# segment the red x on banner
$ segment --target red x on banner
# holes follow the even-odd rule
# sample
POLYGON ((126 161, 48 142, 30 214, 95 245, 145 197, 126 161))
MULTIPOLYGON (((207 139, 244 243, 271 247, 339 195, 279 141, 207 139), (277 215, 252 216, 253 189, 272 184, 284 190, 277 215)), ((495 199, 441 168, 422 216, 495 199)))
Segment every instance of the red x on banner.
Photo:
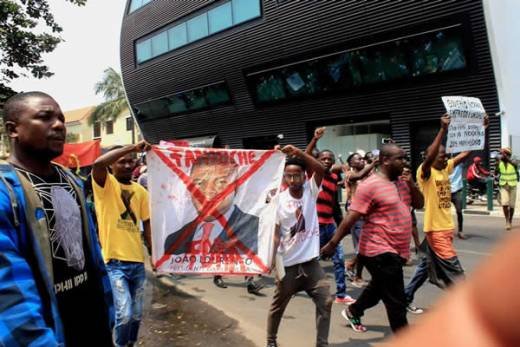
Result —
MULTIPOLYGON (((200 225, 211 215, 222 227, 223 231, 226 235, 228 240, 222 243, 220 239, 216 240, 212 249, 231 262, 240 262, 241 258, 241 254, 248 257, 263 273, 269 271, 267 266, 254 251, 244 244, 236 235, 236 233, 230 225, 229 221, 217 208, 220 203, 234 192, 257 172, 269 159, 277 151, 264 151, 260 157, 250 164, 247 170, 212 198, 208 199, 189 175, 180 167, 179 162, 175 159, 179 158, 186 148, 172 147, 165 150, 161 148, 154 147, 153 151, 157 156, 172 172, 176 174, 196 202, 201 206, 197 217, 190 223, 180 231, 175 240, 165 251, 163 256, 156 261, 155 266, 158 268, 162 265, 181 247, 186 244, 186 241, 192 238, 199 225, 200 225)), ((192 150, 200 154, 222 153, 222 150, 208 149, 203 150, 192 150)), ((235 274, 240 272, 232 271, 235 274)), ((244 265, 240 268, 245 269, 244 265)))

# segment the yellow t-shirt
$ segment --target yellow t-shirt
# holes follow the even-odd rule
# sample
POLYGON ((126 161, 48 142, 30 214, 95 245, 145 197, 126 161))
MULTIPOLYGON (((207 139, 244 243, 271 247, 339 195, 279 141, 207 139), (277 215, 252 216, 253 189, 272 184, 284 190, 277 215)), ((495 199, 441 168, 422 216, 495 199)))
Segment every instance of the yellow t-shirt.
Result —
POLYGON ((417 180, 419 187, 423 194, 425 202, 424 225, 424 232, 437 231, 446 231, 455 229, 451 211, 451 186, 449 176, 454 168, 454 164, 453 160, 448 160, 447 166, 442 170, 438 170, 432 167, 430 176, 426 181, 422 176, 422 163, 417 170, 417 180))
POLYGON ((148 192, 140 185, 133 182, 130 184, 122 184, 112 175, 107 172, 107 176, 104 187, 99 186, 93 178, 92 181, 96 214, 98 222, 99 238, 105 263, 112 259, 116 260, 138 262, 144 262, 144 255, 140 227, 141 222, 150 219, 148 192))

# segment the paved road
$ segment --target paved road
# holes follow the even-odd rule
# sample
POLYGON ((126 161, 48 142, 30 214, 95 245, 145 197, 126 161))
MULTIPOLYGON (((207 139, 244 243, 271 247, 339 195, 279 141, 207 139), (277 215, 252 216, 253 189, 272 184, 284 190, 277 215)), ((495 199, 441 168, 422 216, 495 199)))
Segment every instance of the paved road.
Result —
MULTIPOLYGON (((223 312, 238 322, 238 331, 258 346, 265 345, 265 332, 267 312, 273 293, 273 282, 271 278, 263 278, 266 287, 263 291, 266 296, 260 297, 248 295, 242 278, 226 278, 229 288, 223 289, 215 287, 212 283, 210 277, 195 277, 190 276, 173 281, 178 289, 197 298, 223 312)), ((466 272, 470 275, 479 263, 492 253, 494 245, 504 236, 503 219, 498 217, 465 215, 465 230, 470 239, 466 240, 456 240, 456 247, 466 272)), ((334 304, 332 315, 330 338, 330 346, 370 346, 381 341, 390 334, 386 314, 382 303, 366 312, 363 322, 369 330, 366 334, 355 333, 347 327, 340 313, 342 305, 334 304)), ((286 311, 280 328, 279 341, 282 346, 313 346, 315 341, 314 306, 309 297, 304 293, 299 293, 290 303, 286 311)), ((433 307, 443 294, 441 290, 429 284, 425 285, 416 295, 416 305, 426 307, 433 307)), ((344 241, 347 258, 352 252, 351 240, 349 236, 344 241)), ((332 265, 331 261, 322 263, 333 283, 332 265)), ((413 274, 414 266, 405 268, 405 281, 407 282, 413 274)), ((360 294, 360 289, 349 287, 348 292, 351 296, 356 297, 360 294)), ((412 324, 419 316, 409 315, 409 319, 412 324)), ((420 223, 423 215, 418 214, 420 223)))

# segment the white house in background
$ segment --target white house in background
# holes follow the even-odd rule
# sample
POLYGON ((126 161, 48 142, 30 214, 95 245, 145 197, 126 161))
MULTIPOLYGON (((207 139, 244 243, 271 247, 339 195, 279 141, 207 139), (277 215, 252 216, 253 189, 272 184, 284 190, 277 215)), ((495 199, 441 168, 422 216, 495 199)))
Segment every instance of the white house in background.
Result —
POLYGON ((89 125, 88 119, 96 106, 90 106, 64 112, 69 142, 73 143, 78 142, 83 142, 95 139, 101 139, 101 147, 108 147, 114 145, 123 145, 137 142, 141 138, 139 134, 139 130, 135 124, 132 117, 127 109, 123 110, 119 116, 115 121, 109 121, 102 124, 98 122, 92 125, 89 125))

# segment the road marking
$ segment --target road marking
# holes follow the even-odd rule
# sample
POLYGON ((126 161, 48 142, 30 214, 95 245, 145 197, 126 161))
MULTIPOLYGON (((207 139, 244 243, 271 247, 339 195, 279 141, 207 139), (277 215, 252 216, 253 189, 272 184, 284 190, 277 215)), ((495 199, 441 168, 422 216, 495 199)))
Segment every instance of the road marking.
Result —
POLYGON ((492 254, 493 253, 485 252, 480 252, 469 250, 457 249, 456 252, 460 253, 473 254, 473 255, 488 256, 492 254))

